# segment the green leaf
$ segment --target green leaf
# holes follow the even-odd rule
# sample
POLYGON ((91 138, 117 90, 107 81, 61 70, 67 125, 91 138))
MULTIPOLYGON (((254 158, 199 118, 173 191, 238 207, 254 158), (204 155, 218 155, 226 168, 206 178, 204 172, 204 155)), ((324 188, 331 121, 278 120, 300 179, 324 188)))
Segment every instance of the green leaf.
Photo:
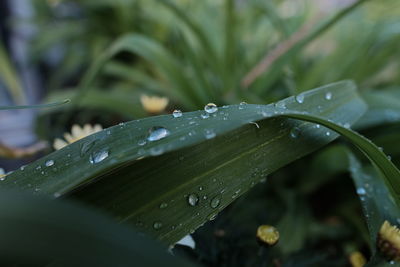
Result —
POLYGON ((29 105, 11 106, 0 106, 0 110, 5 110, 22 109, 28 109, 45 108, 49 108, 65 104, 70 102, 70 100, 68 99, 64 99, 66 100, 50 103, 46 104, 34 105, 29 105))
POLYGON ((169 115, 147 118, 118 125, 82 139, 31 164, 7 176, 1 185, 8 188, 18 188, 44 195, 72 197, 96 206, 113 214, 118 220, 132 223, 166 243, 172 244, 210 219, 214 218, 220 211, 270 173, 289 163, 310 153, 334 140, 338 135, 334 134, 326 135, 326 129, 309 123, 283 118, 276 118, 284 106, 289 110, 318 115, 341 124, 352 124, 358 120, 367 108, 357 92, 353 82, 343 81, 306 92, 300 96, 288 98, 274 105, 236 105, 220 107, 216 113, 208 114, 209 118, 203 118, 207 113, 200 111, 184 113, 179 119, 169 115), (153 127, 164 127, 171 133, 158 141, 148 141, 149 133, 153 127), (326 99, 327 93, 333 96, 326 99))
POLYGON ((167 254, 166 250, 159 244, 135 232, 130 228, 124 225, 118 225, 108 217, 103 215, 77 203, 69 203, 65 201, 53 201, 49 199, 10 191, 1 190, 0 199, 0 233, 2 240, 0 246, 1 266, 15 266, 15 264, 26 264, 30 266, 46 266, 49 262, 53 266, 191 266, 188 262, 167 254))
POLYGON ((323 125, 339 133, 353 143, 360 151, 364 153, 382 175, 382 177, 388 188, 393 198, 397 205, 400 205, 400 171, 391 161, 383 151, 368 139, 346 127, 339 125, 331 120, 313 115, 301 113, 296 114, 284 111, 283 110, 282 115, 290 118, 294 118, 316 123, 323 125))

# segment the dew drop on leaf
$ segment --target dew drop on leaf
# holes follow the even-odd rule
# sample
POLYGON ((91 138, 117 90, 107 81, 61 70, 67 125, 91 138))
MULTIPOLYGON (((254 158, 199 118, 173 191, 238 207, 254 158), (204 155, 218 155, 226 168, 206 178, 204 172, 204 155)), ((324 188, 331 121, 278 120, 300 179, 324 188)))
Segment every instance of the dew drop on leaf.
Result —
POLYGON ((300 135, 300 129, 298 127, 294 127, 290 132, 290 137, 296 139, 294 138, 298 138, 300 135))
POLYGON ((205 119, 209 118, 209 114, 207 113, 203 113, 205 114, 201 114, 201 118, 204 119, 205 119))
POLYGON ((153 223, 153 227, 156 231, 157 230, 161 229, 162 225, 162 222, 158 221, 157 221, 153 223))
POLYGON ((295 96, 295 99, 297 103, 302 104, 304 101, 304 95, 302 94, 295 96))
POLYGON ((365 195, 366 194, 366 190, 364 188, 360 187, 358 188, 357 189, 357 194, 361 195, 365 195))
POLYGON ((210 113, 215 113, 218 109, 218 107, 213 103, 207 103, 209 104, 205 105, 204 109, 206 112, 212 114, 210 113))
POLYGON ((216 135, 216 133, 212 130, 208 129, 207 128, 204 132, 206 139, 211 139, 215 137, 216 135))
POLYGON ((199 201, 199 197, 195 194, 190 194, 187 199, 189 205, 191 206, 195 206, 197 205, 199 201))
POLYGON ((54 160, 48 160, 45 162, 45 166, 48 167, 55 165, 54 164, 54 160))
POLYGON ((213 198, 210 203, 211 208, 217 208, 219 206, 220 202, 220 198, 217 196, 213 198))
POLYGON ((153 141, 157 141, 162 139, 166 137, 170 134, 169 130, 166 129, 166 128, 158 126, 156 126, 151 128, 150 127, 148 138, 147 136, 147 140, 151 142, 153 141))
POLYGON ((105 159, 109 156, 109 152, 106 150, 101 150, 103 151, 96 152, 92 154, 91 153, 90 160, 89 158, 90 163, 94 164, 99 163, 105 159))
POLYGON ((331 100, 332 98, 332 93, 331 92, 327 92, 325 95, 325 99, 327 100, 331 100))
POLYGON ((159 207, 160 209, 164 209, 168 207, 168 204, 164 202, 162 203, 161 203, 159 207))
POLYGON ((172 114, 174 118, 178 118, 182 116, 182 114, 181 110, 174 110, 172 114))
POLYGON ((147 143, 146 140, 143 139, 138 141, 138 145, 141 146, 145 145, 147 143))

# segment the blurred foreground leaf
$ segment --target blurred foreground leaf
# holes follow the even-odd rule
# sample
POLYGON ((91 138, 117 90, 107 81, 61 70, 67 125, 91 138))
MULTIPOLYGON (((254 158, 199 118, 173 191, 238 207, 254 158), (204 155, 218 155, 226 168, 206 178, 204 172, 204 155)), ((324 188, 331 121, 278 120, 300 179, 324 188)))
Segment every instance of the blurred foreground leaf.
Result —
POLYGON ((190 266, 189 263, 170 255, 158 244, 137 233, 123 225, 117 225, 110 219, 98 213, 76 204, 66 203, 62 201, 54 201, 41 197, 35 197, 30 195, 1 190, 0 199, 0 233, 2 241, 0 245, 0 260, 1 266, 15 266, 15 264, 27 264, 31 266, 47 266, 50 262, 51 266, 190 266))

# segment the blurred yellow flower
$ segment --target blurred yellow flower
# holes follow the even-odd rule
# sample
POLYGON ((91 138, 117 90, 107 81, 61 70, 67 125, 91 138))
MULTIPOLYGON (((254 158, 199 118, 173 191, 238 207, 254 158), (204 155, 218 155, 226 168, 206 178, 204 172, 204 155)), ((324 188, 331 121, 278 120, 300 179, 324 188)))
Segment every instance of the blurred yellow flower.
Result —
POLYGON ((400 261, 400 229, 395 226, 393 226, 387 221, 385 221, 382 225, 379 231, 377 239, 377 246, 380 251, 385 258, 390 261, 400 261))
POLYGON ((357 251, 350 253, 349 260, 350 262, 352 267, 363 267, 366 263, 367 262, 366 259, 362 253, 358 251, 357 251))
POLYGON ((168 105, 169 99, 165 97, 161 97, 153 96, 142 95, 140 98, 141 103, 146 111, 150 113, 159 113, 165 110, 166 106, 168 105))
POLYGON ((262 225, 258 227, 256 235, 257 239, 258 240, 260 244, 265 245, 272 246, 276 244, 279 240, 279 236, 280 236, 278 231, 275 227, 268 225, 262 225))
POLYGON ((85 124, 82 128, 78 125, 74 124, 71 130, 71 134, 69 133, 65 133, 64 136, 65 140, 58 138, 57 137, 54 141, 53 146, 55 150, 58 150, 62 148, 87 136, 93 134, 102 130, 103 129, 101 125, 97 124, 93 126, 89 124, 85 124))

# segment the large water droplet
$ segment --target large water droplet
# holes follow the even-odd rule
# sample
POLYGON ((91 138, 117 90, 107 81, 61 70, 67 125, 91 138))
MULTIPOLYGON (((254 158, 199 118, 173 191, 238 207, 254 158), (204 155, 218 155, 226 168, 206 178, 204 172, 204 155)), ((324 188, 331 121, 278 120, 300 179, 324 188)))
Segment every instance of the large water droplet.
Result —
POLYGON ((45 166, 48 167, 55 165, 54 164, 54 160, 48 160, 45 162, 45 166))
POLYGON ((206 139, 211 139, 215 137, 216 135, 216 133, 212 130, 208 129, 207 128, 204 132, 206 139))
POLYGON ((105 159, 109 156, 109 152, 106 150, 101 150, 103 151, 96 152, 92 154, 91 154, 89 159, 90 163, 94 164, 99 163, 105 159))
POLYGON ((215 113, 218 109, 218 107, 213 103, 207 103, 209 104, 205 105, 204 109, 206 112, 212 114, 210 113, 215 113))
POLYGON ((182 114, 181 110, 174 110, 172 114, 174 118, 178 118, 182 116, 182 114))
POLYGON ((199 199, 198 195, 194 194, 190 194, 187 199, 188 202, 190 206, 196 206, 198 204, 199 200, 199 199))
POLYGON ((169 130, 166 129, 166 128, 158 126, 154 126, 156 127, 152 127, 149 131, 149 135, 147 138, 148 141, 157 141, 162 139, 166 137, 170 134, 169 130))
POLYGON ((300 104, 304 102, 304 94, 300 94, 296 96, 295 97, 296 102, 298 102, 300 104))
POLYGON ((215 197, 211 200, 210 205, 212 208, 217 208, 219 206, 220 202, 220 198, 217 196, 215 197))
POLYGON ((327 100, 331 100, 332 98, 332 93, 331 92, 327 92, 325 95, 325 99, 327 100))
POLYGON ((153 223, 153 227, 156 231, 157 230, 161 229, 162 225, 162 222, 158 221, 157 221, 153 223))

